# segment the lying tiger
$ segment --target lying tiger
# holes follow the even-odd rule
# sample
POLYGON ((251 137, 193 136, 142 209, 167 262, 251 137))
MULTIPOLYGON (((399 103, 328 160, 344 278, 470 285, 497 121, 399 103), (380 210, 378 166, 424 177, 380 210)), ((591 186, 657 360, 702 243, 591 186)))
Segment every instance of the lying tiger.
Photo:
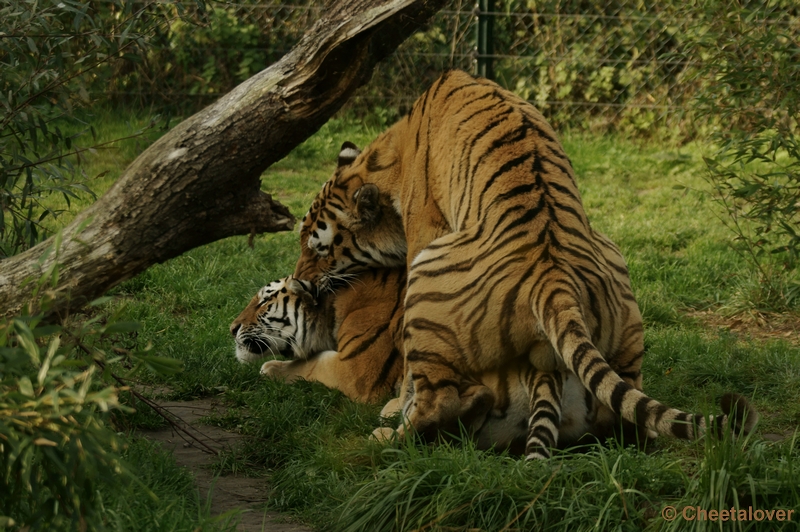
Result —
POLYGON ((362 273, 355 288, 337 290, 335 294, 326 291, 315 297, 316 290, 307 282, 289 278, 281 279, 261 288, 229 328, 236 340, 236 357, 242 362, 253 361, 269 353, 293 356, 295 360, 288 361, 270 360, 262 365, 261 374, 291 380, 301 378, 338 389, 352 399, 364 402, 375 402, 397 392, 402 379, 403 358, 401 353, 402 313, 406 279, 403 270, 376 270, 362 273))
MULTIPOLYGON (((242 363, 257 360, 269 352, 287 354, 295 359, 290 361, 269 360, 262 365, 261 372, 269 377, 291 380, 300 378, 338 389, 355 401, 374 402, 398 390, 402 379, 402 324, 406 277, 403 269, 369 269, 333 291, 315 296, 316 290, 307 282, 286 278, 271 283, 261 289, 230 327, 236 343, 236 356, 242 363)), ((512 453, 521 454, 524 450, 528 421, 528 388, 535 372, 527 361, 521 360, 501 371, 489 372, 480 376, 480 381, 494 393, 493 409, 474 419, 465 417, 460 420, 480 449, 509 449, 512 453)), ((560 445, 564 447, 579 443, 586 437, 606 438, 616 432, 617 427, 604 425, 597 420, 599 405, 574 376, 568 376, 564 386, 560 445)), ((382 411, 382 417, 391 417, 399 408, 398 399, 391 399, 382 411)), ((390 431, 378 429, 376 435, 385 439, 390 431)), ((450 427, 451 434, 458 434, 459 427, 450 427)))
POLYGON ((642 392, 641 362, 644 350, 642 319, 630 285, 627 267, 616 245, 589 226, 570 162, 551 127, 535 107, 492 82, 452 70, 436 81, 415 103, 410 113, 382 134, 361 153, 351 142, 343 145, 337 170, 318 194, 301 224, 301 254, 293 276, 325 286, 371 267, 408 267, 408 284, 403 335, 406 360, 401 400, 404 421, 397 433, 409 426, 426 436, 450 427, 461 417, 477 418, 493 409, 496 397, 479 377, 527 360, 537 371, 528 386, 530 398, 526 457, 545 459, 560 440, 565 406, 564 383, 574 376, 603 405, 597 423, 614 426, 621 419, 648 431, 692 440, 708 429, 721 433, 731 412, 735 432, 750 431, 757 417, 742 396, 724 396, 722 417, 685 413, 658 402, 642 392))

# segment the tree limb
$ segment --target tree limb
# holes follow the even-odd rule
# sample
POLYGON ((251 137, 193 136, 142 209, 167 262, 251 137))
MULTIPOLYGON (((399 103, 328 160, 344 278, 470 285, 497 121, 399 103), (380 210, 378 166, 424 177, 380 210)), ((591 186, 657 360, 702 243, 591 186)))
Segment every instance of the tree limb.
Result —
POLYGON ((14 315, 31 297, 35 284, 26 281, 38 278, 57 261, 59 273, 54 306, 48 311, 50 315, 84 304, 156 263, 163 262, 195 247, 232 235, 290 230, 295 221, 288 209, 259 190, 261 173, 321 127, 339 109, 355 89, 367 82, 376 63, 385 57, 444 4, 444 0, 343 0, 333 3, 293 49, 279 61, 241 84, 215 103, 182 122, 143 152, 124 172, 107 193, 62 230, 63 240, 58 252, 40 260, 53 239, 0 262, 0 315, 14 315))

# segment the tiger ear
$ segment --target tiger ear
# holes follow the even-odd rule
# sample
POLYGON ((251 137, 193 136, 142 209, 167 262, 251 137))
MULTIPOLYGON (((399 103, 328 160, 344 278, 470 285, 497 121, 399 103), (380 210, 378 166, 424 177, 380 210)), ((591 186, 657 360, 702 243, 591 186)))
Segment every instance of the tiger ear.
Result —
POLYGON ((338 167, 348 166, 354 162, 354 161, 361 152, 361 150, 352 142, 347 141, 343 143, 338 156, 338 167))
POLYGON ((318 303, 310 288, 310 283, 306 283, 294 278, 288 280, 287 286, 289 290, 299 297, 301 301, 308 305, 314 306, 318 303), (309 287, 305 286, 309 284, 309 287))
POLYGON ((364 184, 353 194, 353 200, 356 205, 356 210, 358 217, 362 223, 372 224, 377 222, 380 218, 381 212, 381 208, 379 200, 379 188, 374 184, 364 184))

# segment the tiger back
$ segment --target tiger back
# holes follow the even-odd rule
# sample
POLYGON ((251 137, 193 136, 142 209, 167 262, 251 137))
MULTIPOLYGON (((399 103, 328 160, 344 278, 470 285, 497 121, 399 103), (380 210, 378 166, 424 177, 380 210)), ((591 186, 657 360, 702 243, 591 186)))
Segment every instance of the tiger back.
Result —
MULTIPOLYGON (((557 443, 562 422, 564 383, 573 375, 602 406, 597 418, 604 424, 631 423, 646 431, 683 438, 695 438, 708 428, 705 417, 671 408, 642 393, 641 361, 644 350, 642 319, 631 288, 627 267, 616 245, 592 229, 583 208, 570 161, 551 127, 533 106, 490 81, 452 70, 441 77, 416 101, 410 113, 378 137, 362 154, 351 143, 343 145, 338 169, 316 197, 301 226, 301 254, 294 276, 324 285, 373 265, 395 266, 405 261, 409 272, 403 337, 406 359, 403 410, 404 422, 423 434, 434 434, 463 416, 475 417, 492 409, 495 397, 476 377, 524 358, 537 370, 530 386, 527 457, 544 458, 557 443)), ((723 412, 733 413, 736 432, 750 430, 756 418, 745 399, 731 394, 723 399, 723 412)), ((720 434, 728 418, 724 415, 707 418, 713 431, 720 434)))

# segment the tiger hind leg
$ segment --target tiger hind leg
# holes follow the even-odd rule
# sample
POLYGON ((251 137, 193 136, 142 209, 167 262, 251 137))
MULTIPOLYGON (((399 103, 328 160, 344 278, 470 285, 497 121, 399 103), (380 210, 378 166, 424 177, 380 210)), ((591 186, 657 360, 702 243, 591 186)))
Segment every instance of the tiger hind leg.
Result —
POLYGON ((412 386, 403 408, 403 424, 396 430, 399 436, 403 435, 406 427, 411 428, 425 439, 430 441, 446 433, 457 435, 461 425, 469 430, 481 424, 494 405, 495 397, 493 391, 482 384, 471 381, 463 377, 445 365, 432 364, 428 362, 415 364, 407 359, 409 370, 407 378, 412 380, 412 386))
POLYGON ((526 460, 550 458, 551 454, 550 449, 555 448, 557 444, 562 412, 562 403, 564 374, 559 371, 536 371, 532 378, 530 400, 530 416, 528 426, 528 435, 525 452, 526 460))
POLYGON ((442 268, 449 268, 454 257, 464 252, 459 246, 473 237, 477 229, 450 233, 438 237, 415 257, 409 270, 404 319, 405 386, 408 397, 403 403, 403 421, 424 437, 437 435, 443 432, 458 434, 462 426, 470 431, 482 424, 494 405, 495 395, 492 390, 471 377, 490 367, 497 367, 501 361, 481 359, 479 346, 471 338, 480 322, 470 317, 471 285, 483 278, 483 270, 477 267, 461 274, 442 276, 442 268))

